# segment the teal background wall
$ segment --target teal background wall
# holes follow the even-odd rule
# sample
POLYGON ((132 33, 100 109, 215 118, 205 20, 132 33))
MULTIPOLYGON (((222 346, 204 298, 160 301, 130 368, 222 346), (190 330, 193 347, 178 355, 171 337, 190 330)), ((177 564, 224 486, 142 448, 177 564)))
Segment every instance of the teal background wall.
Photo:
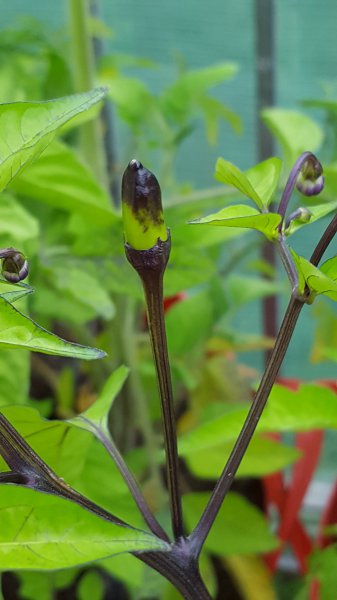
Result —
MULTIPOLYGON (((216 158, 221 154, 244 169, 257 161, 256 136, 257 115, 254 10, 254 0, 209 0, 205 3, 194 0, 172 0, 168 2, 149 0, 101 0, 102 17, 115 34, 109 45, 110 50, 151 58, 160 64, 157 69, 141 71, 142 79, 154 90, 158 90, 175 77, 177 56, 183 57, 189 67, 198 67, 224 60, 237 62, 241 70, 235 79, 216 88, 215 95, 242 116, 245 133, 240 137, 234 134, 226 124, 222 124, 218 144, 211 148, 207 146, 203 129, 199 127, 183 145, 176 159, 178 175, 182 181, 187 180, 197 186, 210 187, 213 183, 213 171, 216 158)), ((275 0, 275 71, 276 105, 297 108, 303 98, 322 97, 326 88, 337 91, 337 0, 275 0)), ((307 308, 293 341, 284 368, 285 375, 307 378, 323 376, 336 377, 336 369, 334 364, 309 365, 307 361, 313 333, 313 322, 307 317, 312 308, 307 308)), ((38 0, 31 1, 23 0, 0 0, 1 25, 12 24, 22 15, 33 16, 56 28, 66 26, 67 16, 67 3, 38 0)), ((257 304, 238 316, 238 326, 254 332, 260 327, 260 308, 257 304)), ((297 246, 299 252, 307 253, 322 229, 321 225, 311 228, 311 238, 298 235, 297 246)), ((118 129, 118 152, 123 157, 123 137, 118 129)))

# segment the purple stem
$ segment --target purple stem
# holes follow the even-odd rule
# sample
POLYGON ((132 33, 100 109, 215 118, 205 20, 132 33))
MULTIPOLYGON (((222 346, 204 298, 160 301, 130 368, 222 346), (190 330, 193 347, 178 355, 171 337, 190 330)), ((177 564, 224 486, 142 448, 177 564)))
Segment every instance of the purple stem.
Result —
POLYGON ((297 181, 300 172, 302 167, 307 160, 309 156, 313 156, 311 152, 303 152, 300 156, 296 161, 291 171, 289 176, 281 198, 278 209, 278 213, 283 217, 279 226, 279 232, 281 232, 288 204, 292 193, 297 181))

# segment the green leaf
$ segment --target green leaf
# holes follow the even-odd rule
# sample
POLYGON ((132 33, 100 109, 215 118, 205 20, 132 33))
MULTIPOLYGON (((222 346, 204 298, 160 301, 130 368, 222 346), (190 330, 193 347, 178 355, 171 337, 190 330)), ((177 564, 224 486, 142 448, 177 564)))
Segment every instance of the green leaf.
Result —
POLYGON ((320 270, 328 277, 334 281, 337 281, 337 256, 334 256, 326 261, 320 266, 320 270))
POLYGON ((268 207, 273 198, 275 191, 276 191, 282 167, 282 161, 276 157, 272 157, 258 164, 245 172, 245 175, 251 184, 257 194, 262 201, 264 206, 268 207))
MULTIPOLYGON (((102 444, 95 439, 91 433, 69 422, 56 420, 50 421, 43 419, 35 409, 19 406, 7 406, 0 410, 40 457, 61 477, 81 493, 129 523, 136 527, 144 527, 143 521, 122 477, 102 444), (109 477, 105 478, 108 471, 109 477)), ((0 458, 1 469, 6 470, 5 462, 0 458)))
POLYGON ((23 348, 34 351, 50 354, 73 357, 88 360, 104 357, 105 353, 100 350, 65 341, 41 327, 28 317, 24 315, 20 312, 4 298, 0 296, 0 345, 13 348, 23 348))
POLYGON ((145 84, 138 79, 117 75, 118 76, 108 78, 107 81, 109 85, 109 96, 116 105, 121 118, 127 122, 133 128, 139 128, 140 124, 147 118, 154 106, 154 99, 145 84))
POLYGON ((287 168, 291 168, 293 164, 301 153, 309 150, 313 152, 317 150, 322 144, 324 135, 321 127, 309 117, 299 112, 291 110, 276 108, 269 108, 263 110, 261 114, 263 121, 278 141, 284 153, 287 168))
POLYGON ((38 237, 39 233, 39 224, 36 218, 29 213, 13 196, 7 193, 2 193, 0 200, 0 244, 3 246, 9 246, 20 247, 21 244, 38 237))
MULTIPOLYGON (((221 556, 231 554, 247 554, 265 552, 275 549, 278 545, 278 539, 269 531, 267 522, 261 512, 242 497, 233 492, 228 494, 208 537, 205 543, 205 548, 211 552, 221 556)), ((204 508, 209 497, 207 493, 195 493, 184 496, 183 500, 187 525, 190 530, 194 527, 204 508)))
POLYGON ((251 301, 273 295, 280 292, 284 289, 283 285, 272 280, 264 279, 261 277, 251 277, 239 275, 231 275, 226 281, 225 287, 226 291, 226 296, 229 296, 231 304, 235 310, 251 301))
POLYGON ((337 301, 337 279, 336 266, 337 262, 335 257, 329 260, 319 269, 313 265, 303 257, 299 256, 297 263, 305 280, 306 284, 309 288, 311 293, 313 294, 312 299, 314 299, 315 295, 325 295, 333 300, 337 301))
MULTIPOLYGON (((239 468, 237 477, 260 477, 280 470, 297 460, 300 456, 298 451, 294 448, 283 445, 261 436, 255 436, 251 442, 239 468)), ((208 448, 206 454, 204 450, 191 449, 184 457, 192 473, 199 478, 208 479, 217 479, 220 475, 233 447, 235 441, 234 437, 230 441, 208 448)))
POLYGON ((39 156, 53 138, 57 129, 78 114, 86 110, 101 100, 105 94, 105 89, 99 88, 90 92, 44 102, 19 102, 0 105, 0 120, 1 126, 0 149, 0 191, 20 172, 23 167, 39 156))
POLYGON ((86 411, 72 419, 69 422, 81 428, 91 431, 93 430, 92 424, 102 430, 109 435, 108 420, 108 415, 114 400, 120 391, 124 384, 129 372, 128 368, 124 366, 120 366, 117 370, 112 373, 106 382, 101 392, 96 400, 86 411))
POLYGON ((217 142, 220 119, 227 121, 235 132, 239 134, 242 133, 242 122, 238 115, 231 110, 221 102, 214 98, 205 96, 200 102, 200 106, 204 114, 206 128, 207 138, 210 145, 213 145, 217 142))
MULTIPOLYGON (((91 274, 85 270, 85 264, 76 264, 74 261, 65 259, 51 262, 49 273, 50 285, 49 289, 55 292, 54 307, 56 310, 52 315, 57 317, 57 303, 62 302, 62 298, 69 299, 72 305, 83 305, 89 309, 89 315, 93 318, 100 316, 109 321, 115 315, 115 308, 110 296, 106 290, 98 273, 91 274)), ((71 320, 71 312, 68 319, 71 320)))
POLYGON ((166 321, 168 336, 168 344, 170 352, 173 356, 179 356, 185 353, 195 350, 198 345, 206 340, 210 332, 212 324, 212 304, 208 292, 201 292, 192 296, 173 306, 166 316, 166 321))
MULTIPOLYGON (((258 432, 263 433, 267 432, 308 431, 315 429, 337 428, 337 395, 325 387, 312 384, 302 385, 296 393, 278 384, 274 385, 258 427, 258 432)), ((206 451, 210 448, 223 444, 228 440, 234 440, 238 435, 248 412, 248 406, 242 404, 226 410, 226 414, 211 416, 193 430, 179 437, 179 450, 182 455, 187 455, 197 451, 206 451)))
POLYGON ((17 301, 27 295, 32 293, 35 290, 30 286, 28 284, 20 283, 15 284, 2 279, 0 279, 0 296, 5 299, 12 303, 17 301))
POLYGON ((264 206, 262 200, 252 185, 248 177, 236 166, 228 161, 225 161, 222 157, 217 160, 215 171, 215 178, 222 183, 233 186, 249 198, 254 201, 260 210, 263 210, 264 206))
POLYGON ((191 224, 208 224, 217 226, 232 227, 236 227, 254 229, 261 231, 268 239, 273 240, 277 235, 277 228, 281 220, 281 216, 276 213, 260 213, 254 208, 247 205, 234 205, 225 208, 215 213, 191 222, 191 224))
POLYGON ((219 84, 235 75, 238 69, 237 64, 225 62, 198 69, 189 70, 181 75, 177 80, 164 91, 161 100, 161 104, 165 114, 176 122, 184 122, 189 119, 191 115, 196 109, 200 109, 204 110, 203 104, 205 98, 210 99, 206 94, 209 88, 219 84))
POLYGON ((29 353, 23 350, 18 350, 14 352, 4 347, 0 347, 0 406, 12 404, 21 405, 26 404, 29 390, 30 376, 30 360, 29 353))
POLYGON ((92 223, 107 227, 117 219, 113 212, 111 202, 104 190, 97 182, 91 172, 81 161, 75 152, 69 147, 59 141, 54 141, 30 168, 22 172, 13 181, 10 187, 25 198, 30 198, 74 214, 82 215, 92 223))
POLYGON ((3 486, 0 497, 0 506, 3 521, 0 533, 0 554, 2 569, 56 570, 84 564, 124 552, 151 550, 164 551, 170 547, 155 536, 142 531, 115 525, 97 517, 72 502, 15 486, 3 486))

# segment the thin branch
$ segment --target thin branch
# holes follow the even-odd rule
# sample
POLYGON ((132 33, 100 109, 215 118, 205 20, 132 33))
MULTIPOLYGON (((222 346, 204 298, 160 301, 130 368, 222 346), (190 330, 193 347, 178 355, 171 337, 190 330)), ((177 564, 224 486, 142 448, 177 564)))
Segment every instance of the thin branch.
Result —
MULTIPOLYGON (((287 350, 296 324, 305 300, 292 297, 289 303, 282 323, 268 364, 248 414, 226 465, 217 483, 209 501, 198 523, 190 537, 194 555, 199 556, 204 543, 226 496, 232 484, 234 478, 251 439, 254 433, 287 350)), ((327 248, 337 231, 337 215, 335 215, 319 241, 311 257, 310 262, 317 266, 327 248)))
POLYGON ((92 422, 83 417, 80 417, 89 424, 92 431, 97 438, 104 446, 116 465, 136 503, 145 521, 152 532, 160 538, 168 542, 170 541, 165 531, 164 531, 151 511, 136 481, 125 462, 121 454, 111 438, 104 434, 104 432, 92 422))
POLYGON ((310 259, 310 261, 313 265, 317 266, 322 258, 323 255, 337 232, 337 214, 336 214, 326 229, 318 243, 310 259))
POLYGON ((174 535, 176 539, 183 535, 183 526, 181 500, 179 488, 179 465, 175 419, 171 375, 168 354, 164 316, 163 299, 163 281, 161 275, 156 282, 152 277, 143 282, 146 298, 149 329, 157 373, 163 417, 164 438, 167 461, 167 469, 168 485, 172 514, 172 527, 174 535))
POLYGON ((160 394, 163 421, 164 441, 166 456, 166 464, 172 523, 172 528, 175 538, 178 539, 183 536, 183 521, 181 501, 179 486, 179 465, 172 385, 166 335, 163 300, 163 278, 170 251, 170 237, 164 241, 158 239, 157 244, 146 250, 136 250, 126 242, 125 249, 127 258, 140 277, 143 285, 146 299, 147 313, 150 336, 160 394))
POLYGON ((291 339, 299 315, 304 303, 295 298, 291 298, 268 364, 244 424, 225 467, 218 481, 210 499, 196 527, 190 537, 194 553, 198 556, 223 502, 225 497, 231 486, 239 466, 259 421, 291 339))

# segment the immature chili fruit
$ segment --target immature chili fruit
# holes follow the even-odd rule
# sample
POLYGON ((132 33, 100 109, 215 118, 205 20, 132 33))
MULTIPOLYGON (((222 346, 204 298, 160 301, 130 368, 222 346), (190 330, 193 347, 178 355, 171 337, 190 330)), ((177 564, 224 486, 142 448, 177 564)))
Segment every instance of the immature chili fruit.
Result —
POLYGON ((123 175, 122 182, 122 205, 124 229, 125 241, 133 248, 137 250, 147 250, 155 246, 158 240, 166 241, 168 237, 168 232, 164 223, 160 187, 156 177, 137 160, 133 159, 128 165, 123 175))

